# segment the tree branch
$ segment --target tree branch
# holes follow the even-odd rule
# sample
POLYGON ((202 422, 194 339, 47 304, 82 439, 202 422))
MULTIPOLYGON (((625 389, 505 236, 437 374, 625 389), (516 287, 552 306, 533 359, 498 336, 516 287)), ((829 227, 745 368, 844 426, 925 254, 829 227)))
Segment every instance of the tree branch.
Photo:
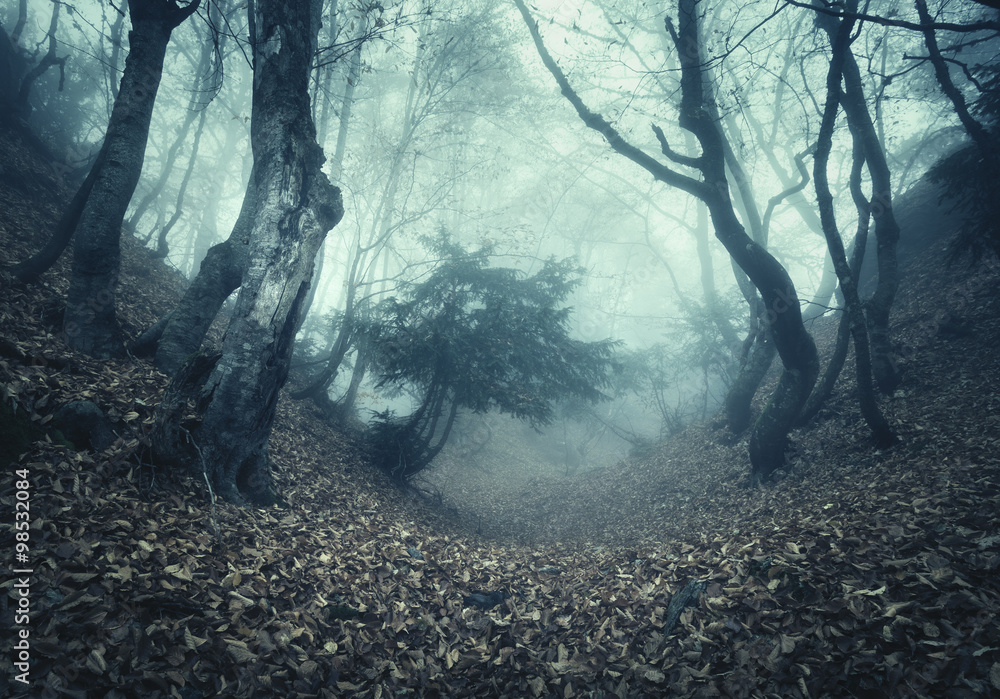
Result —
POLYGON ((794 159, 801 176, 800 182, 790 186, 783 191, 769 199, 763 218, 762 227, 765 237, 768 230, 771 217, 776 206, 789 197, 803 190, 809 181, 809 174, 804 162, 804 157, 811 154, 814 149, 810 148, 796 155, 794 159))
POLYGON ((651 124, 651 127, 654 132, 661 147, 662 153, 676 163, 689 167, 699 169, 703 161, 701 157, 688 156, 675 151, 670 147, 662 130, 657 124, 651 124))
POLYGON ((922 32, 928 29, 959 32, 972 32, 988 30, 1000 32, 1000 22, 994 21, 983 21, 970 24, 945 23, 933 22, 929 24, 915 23, 902 20, 896 20, 860 12, 851 12, 838 10, 831 7, 818 7, 812 4, 798 0, 783 0, 788 4, 798 7, 809 9, 815 12, 842 20, 847 19, 854 21, 860 20, 867 21, 877 24, 902 28, 914 31, 922 32))
POLYGON ((614 150, 645 169, 658 180, 682 190, 698 198, 703 198, 708 192, 708 186, 700 181, 672 170, 625 140, 613 126, 600 115, 590 110, 569 83, 565 75, 547 50, 538 31, 537 23, 531 16, 523 0, 514 0, 527 26, 543 64, 554 77, 563 94, 576 110, 585 125, 601 134, 614 150))

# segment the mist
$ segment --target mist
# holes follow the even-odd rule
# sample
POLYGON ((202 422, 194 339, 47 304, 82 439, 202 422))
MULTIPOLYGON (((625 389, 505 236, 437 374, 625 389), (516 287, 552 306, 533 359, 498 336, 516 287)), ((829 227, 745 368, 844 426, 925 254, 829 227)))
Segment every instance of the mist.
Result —
MULTIPOLYGON (((898 472, 915 507, 985 459, 996 408, 989 371, 998 235, 998 12, 996 2, 708 2, 425 2, 138 0, 115 4, 19 0, 0 11, 0 108, 3 114, 3 280, 10 302, 4 334, 5 393, 11 412, 11 462, 71 467, 73 458, 29 451, 77 446, 153 501, 167 488, 189 489, 217 546, 254 512, 274 511, 271 524, 363 518, 374 539, 391 530, 399 558, 375 578, 416 572, 420 541, 474 546, 507 547, 548 570, 583 570, 588 557, 603 557, 595 577, 682 560, 668 545, 747 552, 733 586, 767 573, 767 591, 806 579, 779 566, 764 541, 794 521, 812 542, 852 527, 848 515, 809 525, 845 493, 898 472), (930 456, 959 470, 936 481, 908 467, 930 456), (967 410, 972 425, 959 444, 943 416, 967 410), (97 429, 67 443, 69 424, 97 429), (567 546, 580 559, 554 564, 567 546)), ((461 608, 520 604, 525 595, 487 575, 461 608)), ((619 696, 657 695, 672 666, 659 665, 623 685, 619 696)), ((989 690, 971 658, 996 657, 993 631, 964 652, 971 691, 989 690)), ((336 607, 364 618, 389 607, 346 592, 336 607)), ((854 536, 896 520, 865 501, 854 536)), ((715 579, 693 572, 674 581, 692 601, 715 579)), ((996 521, 965 518, 970 551, 996 521)), ((529 686, 535 696, 574 695, 551 678, 529 686)), ((992 620, 997 586, 981 581, 985 602, 992 620)), ((574 664, 561 645, 546 663, 574 664)), ((796 685, 824 693, 816 674, 796 685)), ((908 556, 902 544, 882 557, 891 562, 908 556)), ((338 660, 353 688, 361 676, 338 660)), ((590 676, 580 687, 615 684, 590 676)))

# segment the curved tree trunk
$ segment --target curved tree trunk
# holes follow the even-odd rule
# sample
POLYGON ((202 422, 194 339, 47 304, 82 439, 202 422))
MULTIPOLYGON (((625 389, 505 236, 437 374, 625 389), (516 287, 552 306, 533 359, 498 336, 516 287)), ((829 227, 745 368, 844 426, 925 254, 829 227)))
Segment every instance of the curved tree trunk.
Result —
MULTIPOLYGON (((728 427, 735 434, 741 433, 750 426, 752 401, 776 354, 768 329, 762 323, 760 317, 763 310, 757 290, 747 276, 745 270, 734 264, 734 272, 738 285, 748 304, 750 318, 748 335, 739 371, 724 400, 728 427)), ((757 206, 750 179, 723 129, 723 122, 714 97, 714 87, 707 74, 707 69, 702 65, 701 70, 704 105, 716 128, 723 153, 727 176, 735 184, 738 197, 732 202, 738 209, 742 220, 746 221, 751 239, 763 248, 767 248, 768 232, 757 206)))
POLYGON ((680 125, 695 134, 701 146, 700 168, 706 185, 702 195, 712 217, 717 237, 760 293, 764 306, 763 321, 767 323, 777 352, 784 365, 778 387, 752 429, 749 446, 752 483, 758 483, 784 464, 788 433, 815 383, 819 368, 817 350, 803 323, 799 301, 789 274, 762 245, 749 237, 737 217, 730 197, 725 168, 726 150, 720 125, 710 117, 705 103, 710 97, 704 93, 703 63, 701 59, 697 0, 679 0, 677 34, 668 20, 667 28, 674 38, 682 66, 680 125))
POLYGON ((817 382, 812 392, 804 405, 798 418, 797 425, 803 426, 809 423, 820 411, 831 394, 845 362, 850 347, 851 331, 848 313, 844 308, 838 327, 834 350, 821 377, 817 382))
POLYGON ((353 416, 355 404, 360 386, 367 372, 372 355, 370 341, 367 334, 361 334, 356 342, 356 357, 352 376, 347 390, 338 403, 338 410, 344 419, 348 419, 353 416))
POLYGON ((255 208, 256 197, 252 173, 238 218, 228 239, 210 248, 200 268, 164 327, 156 347, 154 363, 163 373, 174 374, 189 356, 199 351, 206 334, 227 298, 240 286, 247 264, 249 243, 255 208))
POLYGON ((63 326, 67 342, 72 348, 97 357, 122 356, 124 348, 115 310, 115 302, 120 262, 120 238, 123 219, 141 172, 150 122, 162 71, 165 52, 172 30, 197 9, 200 0, 181 8, 172 0, 129 0, 131 18, 130 49, 118 96, 113 107, 103 147, 105 158, 98 172, 76 228, 72 271, 63 326))
POLYGON ((774 344, 784 366, 779 386, 755 425, 750 440, 751 482, 758 482, 783 464, 788 434, 818 375, 818 357, 815 345, 804 326, 798 299, 789 275, 778 261, 748 235, 737 217, 729 193, 723 137, 718 124, 711 118, 707 107, 700 47, 697 0, 679 0, 679 33, 668 18, 664 21, 681 61, 681 99, 679 125, 696 136, 702 152, 698 157, 677 153, 671 148, 660 128, 653 126, 663 154, 670 162, 700 171, 701 179, 682 174, 626 141, 606 119, 588 109, 546 49, 523 0, 514 1, 525 20, 542 60, 585 124, 603 135, 613 149, 643 167, 657 179, 701 199, 708 207, 718 239, 761 294, 765 309, 763 320, 769 325, 774 344))
POLYGON ((197 407, 203 418, 196 438, 218 492, 231 501, 267 504, 275 501, 267 449, 279 392, 287 377, 293 341, 309 286, 316 253, 326 234, 342 218, 343 208, 339 190, 331 185, 322 170, 324 156, 315 139, 308 94, 309 71, 320 21, 320 0, 260 0, 251 7, 251 23, 255 58, 252 136, 257 204, 253 219, 247 267, 221 357, 201 391, 197 407))
MULTIPOLYGON (((811 421, 821 409, 831 394, 845 362, 850 345, 851 333, 851 323, 848 310, 844 304, 836 338, 835 347, 821 378, 803 408, 798 420, 798 425, 804 425, 811 421)), ((864 162, 863 145, 855 140, 850 185, 858 215, 858 222, 850 259, 850 272, 853 279, 857 280, 866 254, 870 217, 870 205, 861 188, 861 172, 864 162)), ((844 301, 843 294, 838 294, 842 305, 844 301)), ((861 309, 861 323, 864 324, 863 309, 861 309)))
MULTIPOLYGON (((814 177, 820 216, 829 251, 838 276, 855 349, 856 377, 858 395, 861 411, 879 446, 889 446, 895 438, 877 403, 872 384, 872 369, 867 330, 856 282, 856 271, 852 271, 848 263, 842 240, 836 224, 833 197, 828 182, 827 167, 832 144, 832 137, 841 95, 842 69, 846 53, 850 45, 850 33, 854 22, 843 21, 832 43, 832 56, 827 79, 827 98, 817 143, 814 167, 814 177)), ((870 207, 860 191, 860 174, 866 148, 863 140, 855 138, 851 183, 859 215, 858 238, 864 235, 870 215, 870 207)), ((857 248, 863 250, 861 239, 857 248)))
POLYGON ((46 244, 30 258, 14 266, 11 270, 12 275, 24 284, 33 284, 54 265, 68 245, 79 222, 82 212, 103 165, 106 150, 102 147, 86 178, 77 191, 46 244))
POLYGON ((748 338, 749 347, 738 374, 727 392, 724 403, 728 427, 735 434, 740 434, 750 426, 752 417, 751 404, 761 382, 771 366, 776 355, 776 348, 769 335, 768 328, 757 323, 754 335, 748 338))
MULTIPOLYGON (((872 213, 877 244, 878 279, 876 289, 867 306, 867 314, 872 353, 872 367, 877 385, 883 393, 889 393, 900 383, 889 331, 889 317, 898 286, 898 274, 896 251, 900 230, 893 211, 891 175, 876 129, 869 113, 860 70, 849 45, 844 51, 843 73, 844 87, 841 101, 850 129, 862 139, 864 146, 864 155, 872 182, 872 213)), ((834 45, 842 21, 817 12, 816 19, 834 45)), ((858 0, 847 0, 847 11, 857 12, 858 0)))

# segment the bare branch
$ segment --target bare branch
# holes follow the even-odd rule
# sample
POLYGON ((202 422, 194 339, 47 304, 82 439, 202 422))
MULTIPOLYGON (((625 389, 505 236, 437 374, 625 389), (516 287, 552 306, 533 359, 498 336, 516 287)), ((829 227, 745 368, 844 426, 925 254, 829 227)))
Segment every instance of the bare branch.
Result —
POLYGON ((794 159, 801 176, 800 182, 789 187, 783 191, 769 199, 763 218, 762 228, 766 237, 771 217, 776 206, 789 197, 803 190, 809 181, 809 174, 804 162, 805 156, 812 154, 814 149, 810 148, 796 155, 794 159))
POLYGON ((700 168, 703 161, 700 156, 696 157, 684 155, 675 151, 670 147, 662 130, 657 124, 651 124, 651 127, 654 132, 661 147, 662 153, 676 163, 694 168, 700 168))
POLYGON ((565 75, 547 50, 539 33, 537 23, 532 17, 522 0, 514 0, 527 26, 543 64, 554 77, 563 94, 576 110, 584 124, 602 135, 613 149, 647 170, 656 179, 702 199, 707 192, 707 185, 698 180, 674 171, 624 139, 614 126, 600 115, 590 110, 569 83, 565 75))
POLYGON ((844 11, 830 7, 819 7, 810 3, 797 0, 784 0, 787 4, 808 9, 821 14, 843 20, 848 19, 853 21, 862 20, 885 26, 891 26, 921 32, 928 29, 958 32, 972 32, 988 30, 1000 32, 1000 22, 994 21, 983 21, 967 24, 933 22, 929 24, 908 22, 904 20, 897 20, 865 13, 844 11))

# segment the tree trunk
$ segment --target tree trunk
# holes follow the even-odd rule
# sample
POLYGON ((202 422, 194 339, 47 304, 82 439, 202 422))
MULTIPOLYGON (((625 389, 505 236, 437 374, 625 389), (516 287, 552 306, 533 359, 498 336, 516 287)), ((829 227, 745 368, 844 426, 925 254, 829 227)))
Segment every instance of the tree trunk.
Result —
POLYGON ((770 368, 776 354, 776 348, 769 335, 768 328, 756 322, 756 328, 747 340, 749 347, 738 373, 726 395, 724 403, 727 424, 730 431, 739 435, 751 425, 751 404, 761 382, 770 368))
MULTIPOLYGON (((841 92, 842 67, 850 44, 850 33, 853 26, 853 21, 843 21, 832 43, 832 56, 827 79, 827 98, 817 143, 814 167, 814 177, 820 216, 829 251, 839 280, 855 350, 857 390, 861 411, 879 446, 889 446, 895 438, 877 403, 872 384, 872 371, 867 330, 856 282, 856 270, 851 271, 836 223, 833 197, 828 183, 827 168, 841 92)), ((869 202, 865 201, 860 189, 860 175, 866 149, 863 141, 856 138, 851 180, 859 215, 859 238, 864 236, 870 214, 869 202)), ((863 241, 859 240, 858 248, 863 249, 863 241)))
MULTIPOLYGON (((898 285, 896 250, 900 232, 892 207, 891 174, 877 133, 868 110, 860 70, 851 50, 848 46, 845 50, 843 69, 844 89, 841 101, 850 129, 862 139, 864 144, 864 155, 872 182, 872 212, 877 248, 878 279, 876 290, 866 306, 872 353, 872 366, 877 385, 883 393, 890 393, 900 382, 889 333, 889 318, 898 285)), ((817 20, 829 37, 832 46, 835 41, 841 20, 817 12, 817 20)), ((858 0, 848 0, 847 10, 852 13, 857 12, 858 0)))
POLYGON ((353 416, 354 408, 360 386, 367 372, 372 354, 370 341, 367 333, 362 333, 356 341, 356 356, 353 373, 347 391, 338 403, 338 408, 344 421, 348 420, 353 416))
POLYGON ((814 342, 804 327, 798 298, 788 273, 762 245, 750 238, 736 216, 730 196, 726 172, 726 149, 720 125, 711 116, 705 104, 710 97, 704 93, 704 65, 701 59, 697 0, 679 0, 678 29, 676 36, 669 21, 667 27, 674 37, 682 67, 680 125, 695 134, 701 146, 700 166, 706 186, 702 194, 713 221, 717 237, 760 293, 764 306, 763 321, 767 323, 776 349, 784 367, 778 386, 753 428, 750 439, 751 483, 758 483, 783 464, 788 434, 818 375, 818 356, 814 342))
MULTIPOLYGON (((203 127, 205 115, 208 105, 205 101, 205 94, 211 91, 206 85, 206 78, 211 72, 212 57, 214 50, 222 51, 224 47, 225 34, 220 38, 218 47, 214 47, 209 36, 201 40, 201 52, 195 67, 195 78, 184 119, 181 123, 174 139, 162 160, 159 174, 152 186, 139 201, 128 220, 130 228, 138 234, 139 226, 145 213, 166 187, 180 152, 196 119, 200 119, 199 130, 203 127)), ((196 155, 198 149, 193 147, 192 158, 196 155)))
POLYGON ((331 185, 322 170, 323 154, 315 139, 308 92, 310 66, 320 22, 320 0, 260 0, 250 8, 254 52, 254 84, 252 138, 257 204, 253 219, 246 272, 221 357, 201 391, 198 406, 202 419, 197 439, 218 493, 235 502, 271 503, 275 500, 267 449, 279 392, 287 377, 295 331, 309 287, 314 257, 327 232, 342 218, 343 209, 339 190, 331 185))
POLYGON ((115 311, 115 300, 120 262, 120 238, 123 219, 141 172, 152 112, 162 71, 165 52, 172 30, 197 9, 200 0, 181 8, 172 0, 129 0, 131 18, 130 49, 118 97, 115 101, 104 142, 105 159, 97 174, 75 232, 74 257, 63 327, 67 342, 72 348, 97 357, 123 356, 124 349, 115 311))
POLYGON ((157 344, 154 363, 163 373, 174 374, 189 356, 198 352, 207 333, 227 298, 240 286, 247 263, 249 243, 256 204, 256 197, 252 173, 238 218, 228 239, 210 248, 196 276, 192 281, 165 326, 157 344))
POLYGON ((23 284, 33 284, 54 265, 68 245, 79 222, 82 212, 104 163, 105 149, 102 147, 86 178, 77 191, 46 244, 29 259, 17 264, 11 269, 11 273, 23 284))
POLYGON ((702 152, 696 157, 676 153, 669 145, 660 128, 653 126, 664 156, 674 163, 699 169, 702 177, 697 179, 676 171, 630 143, 604 118, 588 109, 546 49, 523 0, 514 1, 525 20, 542 60, 585 124, 603 135, 613 149, 647 170, 657 179, 701 199, 708 208, 718 239, 761 294, 765 310, 763 321, 768 323, 775 346, 784 366, 779 386, 755 426, 750 441, 751 483, 757 483, 783 464, 788 432, 815 382, 818 371, 818 358, 815 345, 803 324, 798 298, 788 273, 775 258, 749 236, 737 217, 729 194, 723 138, 717 123, 710 117, 706 102, 698 25, 697 0, 679 0, 679 34, 668 17, 665 22, 681 61, 681 99, 679 125, 696 136, 702 152))

